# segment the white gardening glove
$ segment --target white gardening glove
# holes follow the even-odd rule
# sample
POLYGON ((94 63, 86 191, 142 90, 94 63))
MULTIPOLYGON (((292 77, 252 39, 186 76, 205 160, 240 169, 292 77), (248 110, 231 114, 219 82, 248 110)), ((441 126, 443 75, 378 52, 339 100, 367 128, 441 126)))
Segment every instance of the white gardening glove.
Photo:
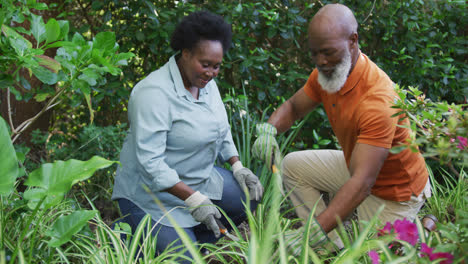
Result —
MULTIPOLYGON (((303 238, 306 233, 304 225, 298 229, 293 230, 289 230, 284 233, 285 242, 288 248, 293 255, 297 256, 301 253, 303 238)), ((318 222, 317 223, 316 218, 312 219, 309 236, 309 247, 314 248, 322 244, 328 240, 328 238, 326 234, 318 222)))
POLYGON ((192 216, 195 220, 204 224, 213 232, 216 238, 220 238, 220 228, 216 222, 215 218, 221 218, 221 214, 219 211, 209 198, 197 191, 187 198, 184 202, 189 208, 190 212, 192 216))
POLYGON ((257 176, 249 169, 244 167, 240 161, 236 161, 232 166, 233 171, 233 175, 243 190, 248 190, 251 201, 252 200, 260 201, 263 195, 264 189, 259 180, 257 176))
POLYGON ((277 134, 277 129, 272 125, 268 123, 256 124, 257 138, 252 147, 251 151, 254 157, 259 159, 266 163, 269 170, 273 169, 272 168, 272 162, 274 161, 275 155, 279 154, 279 147, 275 137, 277 134))

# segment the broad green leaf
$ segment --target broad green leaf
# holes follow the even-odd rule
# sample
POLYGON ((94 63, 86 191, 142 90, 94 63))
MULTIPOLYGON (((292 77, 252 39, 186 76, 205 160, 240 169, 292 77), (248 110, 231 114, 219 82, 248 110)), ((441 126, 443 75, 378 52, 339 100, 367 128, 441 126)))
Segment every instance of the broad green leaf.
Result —
POLYGON ((93 48, 96 49, 110 50, 111 49, 115 46, 116 39, 115 34, 114 32, 101 32, 99 33, 98 33, 93 41, 93 48))
POLYGON ((6 195, 10 193, 13 189, 16 179, 19 173, 18 163, 16 154, 8 132, 7 126, 4 120, 0 116, 0 180, 0 195, 6 195))
POLYGON ((98 78, 99 80, 100 76, 95 70, 88 68, 87 68, 83 70, 81 75, 78 78, 78 79, 86 81, 89 85, 94 86, 97 84, 97 80, 98 78))
POLYGON ((60 28, 60 34, 59 39, 68 39, 66 38, 69 32, 69 22, 65 20, 60 20, 58 21, 60 28))
POLYGON ((61 69, 61 66, 59 62, 45 55, 38 55, 34 57, 36 57, 40 66, 44 67, 53 72, 56 73, 61 69))
POLYGON ((82 46, 86 44, 86 42, 84 38, 80 34, 76 32, 73 37, 72 40, 72 42, 78 45, 82 46))
POLYGON ((31 44, 29 41, 23 38, 10 37, 9 40, 10 43, 13 48, 17 54, 21 57, 25 55, 27 50, 29 49, 29 44, 31 44))
POLYGON ((50 43, 55 41, 58 40, 58 39, 60 35, 60 26, 58 22, 54 19, 53 18, 49 20, 45 26, 46 30, 46 43, 50 43))
POLYGON ((96 170, 108 167, 117 162, 111 161, 98 156, 94 156, 89 160, 83 161, 72 159, 65 161, 57 161, 53 163, 45 163, 39 168, 31 172, 25 183, 25 185, 32 187, 39 187, 47 190, 47 194, 60 194, 68 192, 75 183, 85 180, 91 177, 96 170))
POLYGON ((24 192, 24 199, 28 201, 27 205, 31 209, 32 209, 36 208, 39 202, 45 197, 45 200, 41 203, 41 208, 48 208, 51 206, 59 204, 62 200, 64 196, 64 194, 54 194, 48 195, 46 189, 38 188, 30 188, 24 192))
POLYGON ((116 55, 113 59, 114 65, 121 66, 126 66, 127 64, 127 60, 135 56, 136 55, 131 52, 126 52, 128 53, 120 53, 116 55))
POLYGON ((32 18, 31 25, 31 31, 38 44, 45 40, 45 38, 46 28, 42 18, 42 16, 38 16, 33 14, 31 14, 32 18))
POLYGON ((31 67, 32 73, 42 82, 51 85, 57 83, 58 79, 58 75, 55 73, 44 67, 41 66, 31 67))
POLYGON ((71 239, 73 235, 79 232, 87 223, 91 219, 99 212, 95 210, 91 211, 85 210, 81 210, 70 213, 72 214, 65 216, 63 215, 57 218, 57 219, 52 226, 46 233, 46 235, 50 236, 51 240, 48 242, 51 247, 57 247, 67 242, 71 239))
POLYGON ((3 32, 5 36, 10 37, 14 39, 23 39, 26 44, 28 48, 32 48, 32 43, 19 34, 13 29, 12 29, 5 25, 2 25, 2 32, 3 32))

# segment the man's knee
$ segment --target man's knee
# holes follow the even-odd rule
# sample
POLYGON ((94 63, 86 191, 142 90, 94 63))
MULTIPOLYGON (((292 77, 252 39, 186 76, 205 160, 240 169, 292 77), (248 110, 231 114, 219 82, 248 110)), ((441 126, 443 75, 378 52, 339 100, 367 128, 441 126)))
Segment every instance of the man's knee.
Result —
POLYGON ((282 167, 283 177, 289 179, 294 179, 295 177, 294 168, 296 167, 295 165, 297 162, 297 152, 291 152, 293 153, 288 153, 284 158, 282 163, 282 167))

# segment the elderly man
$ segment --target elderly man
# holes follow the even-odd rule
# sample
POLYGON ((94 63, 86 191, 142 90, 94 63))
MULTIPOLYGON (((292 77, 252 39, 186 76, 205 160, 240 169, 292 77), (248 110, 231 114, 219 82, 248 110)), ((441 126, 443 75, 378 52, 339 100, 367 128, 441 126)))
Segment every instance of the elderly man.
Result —
POLYGON ((279 148, 274 136, 289 129, 295 121, 303 117, 318 105, 322 103, 342 150, 307 150, 288 154, 283 161, 283 179, 285 187, 293 192, 290 197, 300 218, 307 220, 315 204, 317 204, 311 231, 311 244, 316 245, 327 239, 325 234, 330 232, 329 237, 339 247, 343 247, 334 229, 337 225, 337 219, 344 220, 356 209, 360 220, 368 221, 375 215, 381 205, 386 205, 378 217, 384 222, 403 218, 414 220, 426 197, 430 197, 430 186, 424 159, 420 153, 414 153, 407 149, 397 154, 390 153, 389 149, 405 142, 411 131, 400 126, 408 124, 408 120, 391 116, 398 111, 391 107, 395 97, 394 84, 386 74, 364 54, 360 52, 358 44, 357 22, 351 10, 342 4, 333 4, 322 7, 312 19, 308 29, 309 44, 312 60, 316 66, 305 85, 275 111, 266 123, 257 125, 257 139, 252 149, 253 155, 271 165, 274 153, 279 148), (327 208, 320 198, 320 192, 328 192, 332 198, 327 208))

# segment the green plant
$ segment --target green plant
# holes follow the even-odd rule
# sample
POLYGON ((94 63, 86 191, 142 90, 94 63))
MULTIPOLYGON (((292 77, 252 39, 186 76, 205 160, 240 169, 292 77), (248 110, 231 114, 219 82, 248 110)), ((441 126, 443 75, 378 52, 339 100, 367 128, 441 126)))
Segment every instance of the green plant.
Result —
POLYGON ((422 150, 424 156, 439 161, 442 165, 447 164, 453 174, 459 174, 454 166, 462 167, 468 165, 468 145, 466 137, 468 133, 468 114, 466 110, 467 105, 462 105, 450 104, 446 102, 435 102, 425 97, 421 91, 411 86, 406 89, 401 88, 397 86, 396 88, 399 98, 396 99, 394 108, 401 110, 395 116, 402 114, 410 120, 411 124, 408 128, 412 131, 411 137, 405 145, 396 147, 393 151, 399 151, 407 147, 414 151, 422 150))
POLYGON ((16 156, 5 121, 0 117, 0 152, 3 159, 3 165, 0 169, 0 180, 2 184, 0 190, 0 213, 0 231, 2 235, 0 239, 0 251, 6 252, 10 263, 23 262, 32 262, 36 260, 41 260, 45 262, 56 261, 67 261, 59 247, 70 240, 88 221, 96 215, 97 211, 77 210, 70 211, 64 201, 64 197, 73 185, 80 181, 88 179, 96 170, 110 166, 115 163, 96 156, 87 161, 69 160, 43 164, 37 169, 28 174, 24 183, 29 188, 23 193, 19 193, 15 187, 18 182, 19 171, 16 156))
POLYGON ((91 124, 94 118, 94 113, 90 97, 98 93, 93 89, 106 83, 106 74, 118 75, 122 71, 118 67, 127 64, 127 60, 134 56, 132 53, 117 53, 119 48, 115 41, 115 34, 111 32, 101 32, 94 37, 93 42, 86 41, 82 35, 75 33, 69 42, 68 40, 69 28, 69 21, 50 18, 45 24, 41 15, 35 15, 36 10, 48 10, 47 4, 24 0, 14 4, 13 0, 9 0, 2 4, 0 11, 0 24, 2 33, 0 39, 0 77, 1 89, 6 88, 8 116, 13 141, 45 112, 55 106, 60 99, 70 97, 83 96, 89 109, 91 124), (33 98, 38 102, 45 102, 44 107, 34 116, 17 126, 13 126, 10 102, 10 93, 14 93, 17 100, 28 100, 33 98), (23 69, 36 77, 43 85, 34 88, 22 73, 23 69), (58 49, 54 58, 44 55, 46 51, 52 49, 58 49), (17 24, 26 22, 31 26, 27 29, 17 24))

